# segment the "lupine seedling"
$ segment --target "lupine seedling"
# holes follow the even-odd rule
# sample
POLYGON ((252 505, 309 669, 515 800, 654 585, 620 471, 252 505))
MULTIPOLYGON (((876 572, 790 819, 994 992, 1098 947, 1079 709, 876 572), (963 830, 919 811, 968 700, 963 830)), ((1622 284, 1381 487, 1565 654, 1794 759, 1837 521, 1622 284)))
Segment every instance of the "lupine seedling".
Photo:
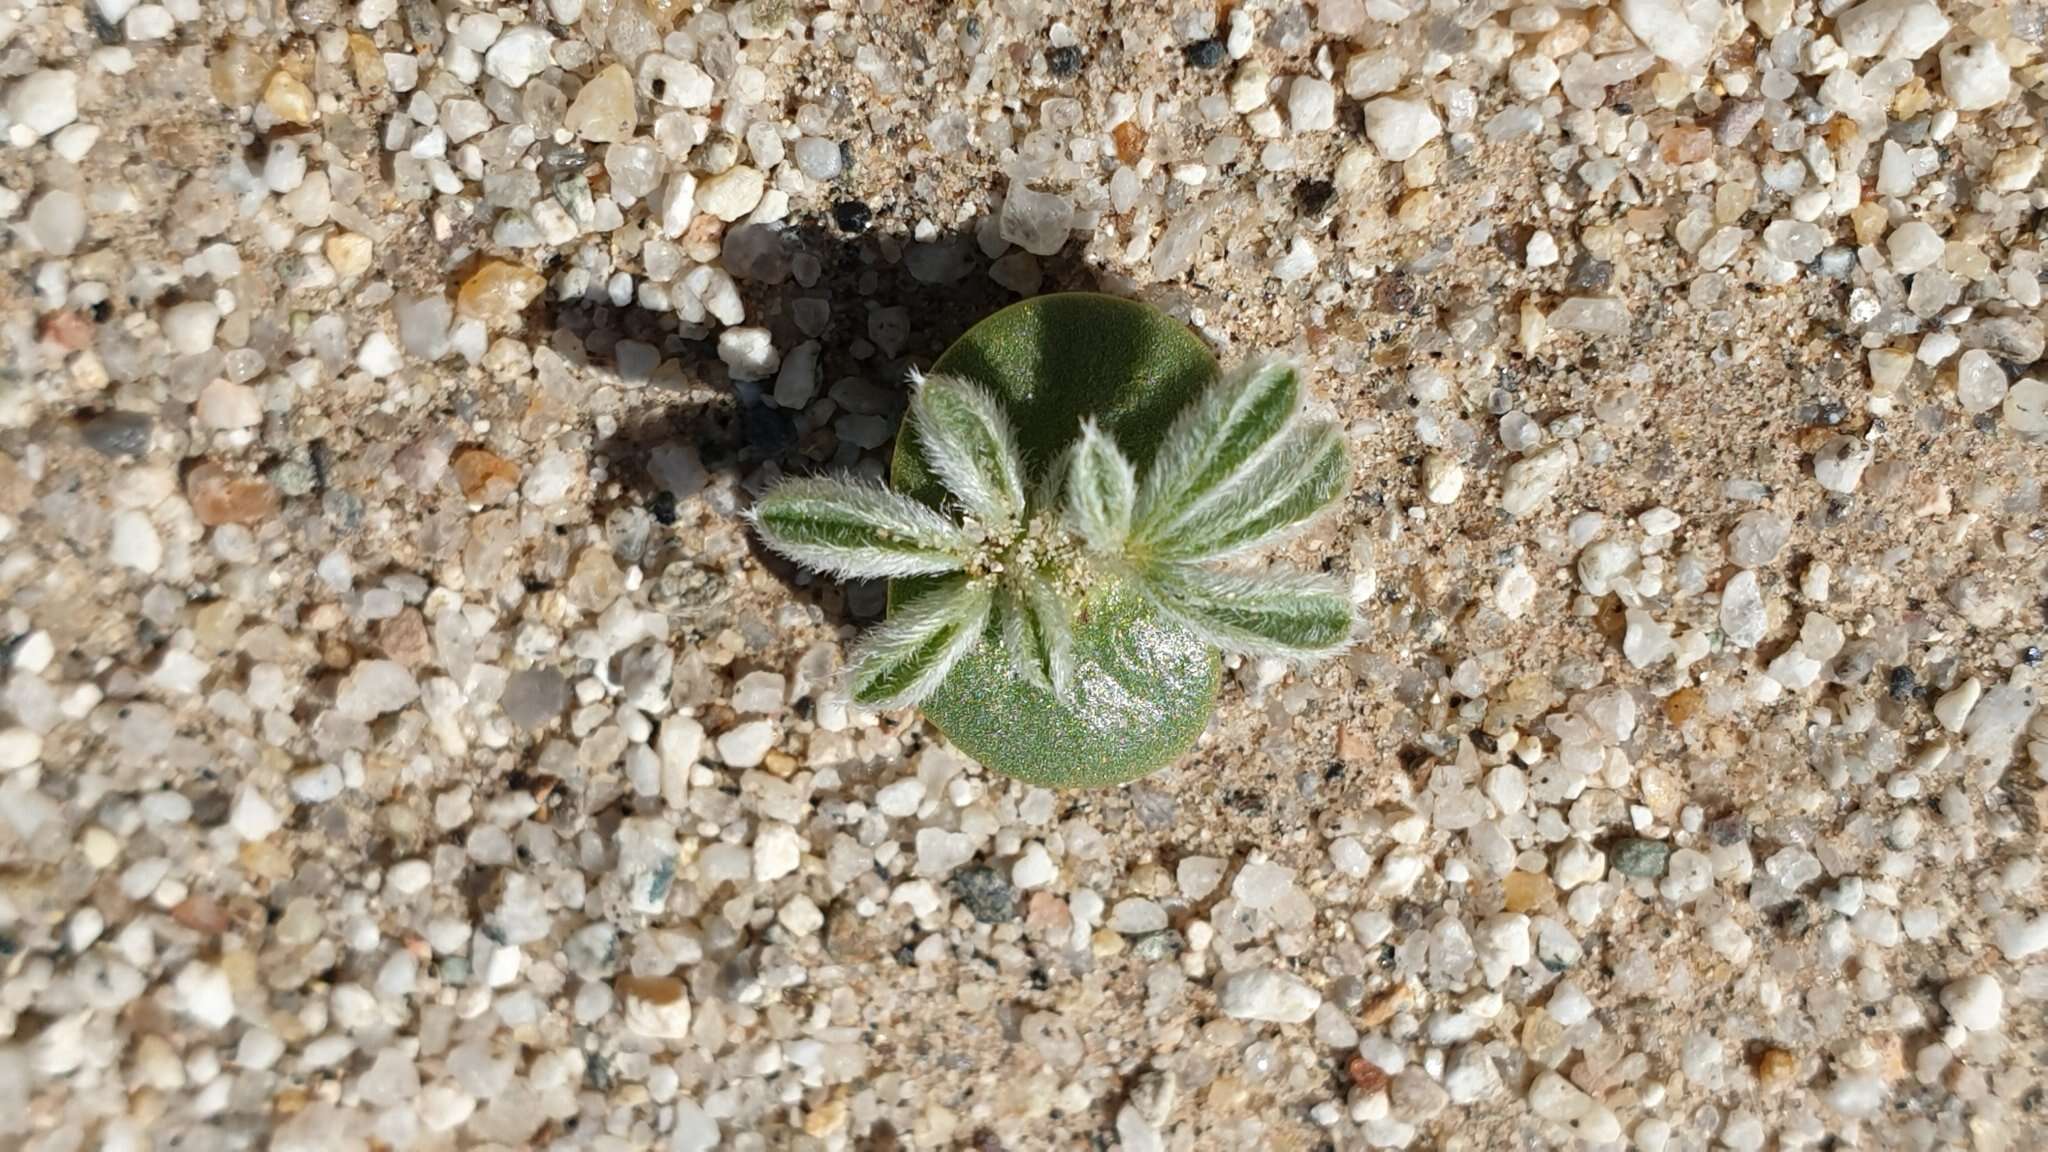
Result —
POLYGON ((1344 436, 1336 424, 1306 414, 1299 372, 1286 360, 1257 360, 1219 376, 1203 353, 1177 375, 1198 377, 1161 431, 1158 411, 1140 419, 1130 401, 1159 392, 1125 385, 1045 403, 1062 382, 1046 379, 1060 321, 1092 320, 1097 332, 1140 323, 1174 355, 1185 356, 1163 315, 1110 297, 1046 297, 996 315, 962 340, 974 356, 943 356, 930 375, 916 376, 892 488, 850 477, 791 478, 765 492, 752 510, 753 524, 769 547, 802 565, 840 578, 892 580, 890 617, 862 638, 850 659, 850 690, 856 702, 878 710, 919 706, 966 751, 994 770, 1053 787, 1115 783, 1146 774, 1186 752, 1213 707, 1219 651, 1307 664, 1341 651, 1350 640, 1354 610, 1342 584, 1326 576, 1251 565, 1246 558, 1291 534, 1347 491, 1350 472, 1344 436), (1023 346, 982 329, 1028 317, 1035 345, 1021 390, 1002 353, 1023 346), (1065 427, 1030 422, 1050 408, 1065 427), (985 379, 975 379, 948 362, 963 359, 985 379))

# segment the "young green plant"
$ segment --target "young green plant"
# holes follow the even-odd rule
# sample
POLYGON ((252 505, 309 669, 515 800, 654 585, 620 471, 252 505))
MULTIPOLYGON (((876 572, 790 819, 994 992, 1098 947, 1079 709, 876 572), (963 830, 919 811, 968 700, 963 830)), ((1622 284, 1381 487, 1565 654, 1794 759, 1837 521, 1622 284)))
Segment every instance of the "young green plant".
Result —
MULTIPOLYGON (((1308 664, 1344 649, 1353 628, 1353 608, 1342 584, 1327 576, 1244 565, 1245 557, 1297 530, 1346 491, 1350 473, 1344 437, 1334 423, 1305 414, 1299 371, 1285 360, 1261 360, 1216 377, 1171 421, 1142 470, 1092 415, 1079 418, 1064 450, 1044 462, 1026 459, 1004 402, 988 388, 957 374, 914 377, 908 430, 946 497, 936 508, 909 495, 852 478, 785 479, 763 495, 750 513, 768 546, 799 564, 846 579, 891 579, 916 590, 860 641, 850 662, 853 699, 876 709, 917 706, 928 701, 969 657, 995 652, 1017 682, 1064 710, 1086 712, 1094 698, 1129 696, 1130 677, 1084 676, 1084 669, 1118 665, 1118 659, 1084 655, 1075 633, 1121 611, 1139 610, 1109 641, 1136 649, 1135 667, 1145 664, 1146 627, 1179 633, 1181 646, 1308 664)), ((990 767, 1009 772, 1001 745, 974 750, 990 767)), ((1048 772, 1024 769, 1011 774, 1038 780, 1048 772)), ((1129 777, 1124 770, 1080 782, 1129 777)))

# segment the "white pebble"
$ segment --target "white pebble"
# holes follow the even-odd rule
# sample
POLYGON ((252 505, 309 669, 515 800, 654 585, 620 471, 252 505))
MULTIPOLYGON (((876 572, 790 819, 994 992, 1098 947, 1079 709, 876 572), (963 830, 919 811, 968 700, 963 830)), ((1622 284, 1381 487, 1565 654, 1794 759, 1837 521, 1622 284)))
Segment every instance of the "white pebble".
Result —
POLYGON ((1836 435, 1826 442, 1815 454, 1813 467, 1816 480, 1827 491, 1844 494, 1853 493, 1859 486, 1864 472, 1872 460, 1873 453, 1868 444, 1861 439, 1845 435, 1836 435))
POLYGON ((775 348, 771 331, 762 327, 737 327, 726 329, 719 334, 718 351, 720 359, 727 365, 735 379, 748 380, 766 379, 774 374, 780 365, 780 356, 775 348))
POLYGON ((1958 404, 1964 411, 1973 415, 1990 411, 2000 406, 2009 390, 2005 371, 1992 354, 1982 349, 1969 349, 1959 357, 1956 364, 1955 389, 1958 404))
POLYGON ((282 818, 276 809, 255 788, 245 785, 238 794, 230 812, 230 826, 246 841, 262 841, 282 827, 282 818))
POLYGON ((204 301, 192 301, 174 305, 165 311, 160 321, 165 337, 173 352, 182 355, 190 355, 203 352, 211 348, 221 319, 220 311, 213 303, 204 301))
POLYGON ((1621 0, 1618 9, 1623 22, 1640 43, 1661 58, 1688 72, 1700 69, 1712 54, 1724 11, 1722 0, 1621 0))
POLYGON ((1582 839, 1572 838, 1561 851, 1551 869, 1552 878, 1561 890, 1569 891, 1582 885, 1599 881, 1606 874, 1607 862, 1605 856, 1582 839))
POLYGON ((1940 997, 1943 1006, 1957 1025, 1970 1032, 1987 1032, 1997 1030, 2002 1016, 2003 998, 2002 988, 1994 976, 1979 973, 1953 981, 1943 988, 1940 997))
POLYGON ((1218 997, 1219 1006, 1225 1015, 1234 1018, 1288 1024, 1302 1023, 1311 1018, 1322 1002, 1322 996, 1315 988, 1290 973, 1272 969, 1260 968, 1234 974, 1225 981, 1218 997))
POLYGON ((1886 248, 1894 271, 1902 275, 1909 275, 1930 267, 1940 260, 1945 250, 1945 242, 1932 226, 1920 220, 1910 220, 1894 229, 1886 241, 1886 248))
POLYGON ((420 691, 413 674, 403 665, 391 660, 372 659, 358 662, 342 680, 335 693, 335 708, 341 715, 352 719, 367 720, 402 709, 417 699, 420 691))
POLYGON ((1943 728, 1952 733, 1961 732, 1971 713, 1976 707, 1983 694, 1984 688, 1981 679, 1971 676, 1938 698, 1933 707, 1934 715, 1943 728))
POLYGON ((222 1028, 233 1019, 235 1010, 232 987, 228 975, 218 968, 200 961, 191 961, 180 970, 173 984, 178 1009, 202 1027, 211 1030, 222 1028))
POLYGON ((506 32, 484 56, 484 70, 494 78, 513 88, 520 88, 552 63, 551 50, 553 37, 537 24, 521 24, 506 32))
POLYGON ((899 819, 914 815, 921 805, 926 793, 926 784, 915 777, 906 777, 883 787, 876 793, 875 800, 876 808, 888 817, 899 819))
POLYGON ((1057 878, 1058 868, 1042 844, 1035 842, 1029 844, 1013 865, 1011 871, 1011 882, 1017 889, 1026 890, 1045 887, 1057 878))
POLYGON ((123 23, 123 32, 127 40, 134 42, 148 42, 168 38, 175 30, 176 22, 167 7, 154 4, 144 4, 132 10, 123 23))
POLYGON ((1537 587, 1535 580, 1525 565, 1517 561, 1496 580, 1494 592, 1495 605, 1500 612, 1510 620, 1519 620, 1533 600, 1537 587))
POLYGON ((729 766, 737 768, 751 768, 759 765, 774 746, 777 736, 776 723, 771 720, 755 720, 736 725, 719 735, 715 743, 721 760, 729 766))
POLYGON ((1517 460, 1507 468, 1503 476, 1502 509, 1512 516, 1519 517, 1535 512, 1547 503, 1570 470, 1576 458, 1575 447, 1568 442, 1553 444, 1517 460))
POLYGON ((0 730, 0 771, 12 771, 24 768, 36 763, 41 757, 43 745, 42 735, 28 728, 16 726, 0 730))
POLYGON ((356 358, 357 367, 376 379, 386 378, 397 372, 403 363, 403 354, 393 340, 379 329, 370 333, 364 340, 359 348, 356 358))
POLYGON ((1432 504, 1447 505, 1455 503, 1461 494, 1466 482, 1466 471, 1454 457, 1438 453, 1427 457, 1423 469, 1423 480, 1425 496, 1432 504))
POLYGON ((2027 377, 2013 384, 2005 396, 2002 407, 2003 418, 2008 428, 2015 432, 2027 435, 2040 435, 2048 432, 2048 383, 2027 377))
MULTIPOLYGON (((78 116, 76 72, 45 69, 29 73, 9 89, 6 101, 7 118, 17 128, 26 128, 36 138, 46 137, 74 122, 78 116)), ((32 52, 26 59, 34 60, 32 52)))
POLYGON ((39 197, 31 208, 27 222, 29 232, 37 248, 53 256, 69 256, 75 252, 83 241, 87 228, 87 219, 83 200, 77 195, 67 190, 52 190, 39 197))
POLYGON ((793 826, 778 822, 768 822, 757 832, 752 850, 753 875, 758 883, 770 883, 795 871, 801 863, 803 844, 800 834, 793 826))
POLYGON ((2011 89, 2011 71, 1995 45, 1985 39, 1972 38, 1964 40, 1952 40, 1944 44, 1939 53, 1940 74, 1943 92, 1958 111, 1979 111, 1994 107, 2006 101, 2011 89))
POLYGON ((2000 919, 1994 931, 1994 942, 2002 954, 2012 960, 2025 959, 2048 949, 2048 913, 2030 917, 2017 913, 2012 913, 2000 919))
POLYGON ((757 169, 742 165, 702 180, 697 186, 695 196, 697 208, 729 223, 737 221, 753 211, 761 201, 766 187, 765 175, 757 169))
POLYGON ((1335 91, 1328 82, 1311 76, 1298 76, 1290 84, 1288 100, 1288 119, 1295 133, 1304 133, 1327 131, 1335 125, 1335 91))
POLYGON ((432 880, 432 866, 427 860, 415 858, 397 862, 386 872, 386 884, 390 891, 400 896, 411 896, 425 890, 432 880))
POLYGON ((1367 137, 1385 160, 1398 163, 1405 161, 1442 134, 1442 121, 1426 101, 1392 96, 1382 96, 1372 100, 1363 107, 1367 137))
POLYGON ((1835 33, 1843 48, 1853 57, 1885 56, 1890 59, 1916 60, 1939 42, 1951 28, 1951 23, 1932 0, 1868 0, 1837 13, 1834 23, 1835 33))
POLYGON ((213 381, 200 391, 194 410, 203 426, 217 430, 239 430, 258 426, 262 421, 261 401, 255 389, 221 378, 213 381))
POLYGON ((1763 640, 1768 628, 1768 615, 1759 580, 1754 570, 1742 569, 1727 581, 1722 590, 1719 616, 1722 630, 1729 643, 1738 648, 1754 648, 1763 640))

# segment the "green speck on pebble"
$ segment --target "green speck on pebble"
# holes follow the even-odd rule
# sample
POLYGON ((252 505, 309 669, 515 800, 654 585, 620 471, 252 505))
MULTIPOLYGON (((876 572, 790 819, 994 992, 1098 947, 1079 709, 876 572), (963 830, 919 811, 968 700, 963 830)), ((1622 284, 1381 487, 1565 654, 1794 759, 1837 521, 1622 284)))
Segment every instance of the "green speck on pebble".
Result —
POLYGON ((1617 843, 1611 853, 1611 862, 1617 871, 1634 877, 1653 878, 1663 875, 1670 852, 1669 844, 1661 841, 1629 837, 1617 843))

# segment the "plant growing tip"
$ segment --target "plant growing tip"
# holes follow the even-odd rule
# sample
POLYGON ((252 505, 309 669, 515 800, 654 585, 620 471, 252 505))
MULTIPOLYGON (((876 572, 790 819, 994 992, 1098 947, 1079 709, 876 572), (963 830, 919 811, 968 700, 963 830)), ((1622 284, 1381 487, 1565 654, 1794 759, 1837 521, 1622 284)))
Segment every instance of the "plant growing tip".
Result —
POLYGON ((848 478, 787 479, 761 496, 750 517, 768 546, 798 563, 846 579, 891 579, 891 617, 860 640, 850 663, 854 699, 873 708, 920 706, 965 750, 994 770, 1053 787, 1118 783, 1160 768, 1190 747, 1214 704, 1218 651, 1307 663, 1341 651, 1349 642, 1354 610, 1341 585, 1329 577, 1246 566, 1244 556, 1298 529, 1346 492, 1350 468, 1341 431, 1305 413, 1299 371, 1284 359, 1257 360, 1222 376, 1185 329, 1142 304, 1079 294, 1029 300, 981 323, 913 384, 906 435, 900 437, 893 491, 848 478))

